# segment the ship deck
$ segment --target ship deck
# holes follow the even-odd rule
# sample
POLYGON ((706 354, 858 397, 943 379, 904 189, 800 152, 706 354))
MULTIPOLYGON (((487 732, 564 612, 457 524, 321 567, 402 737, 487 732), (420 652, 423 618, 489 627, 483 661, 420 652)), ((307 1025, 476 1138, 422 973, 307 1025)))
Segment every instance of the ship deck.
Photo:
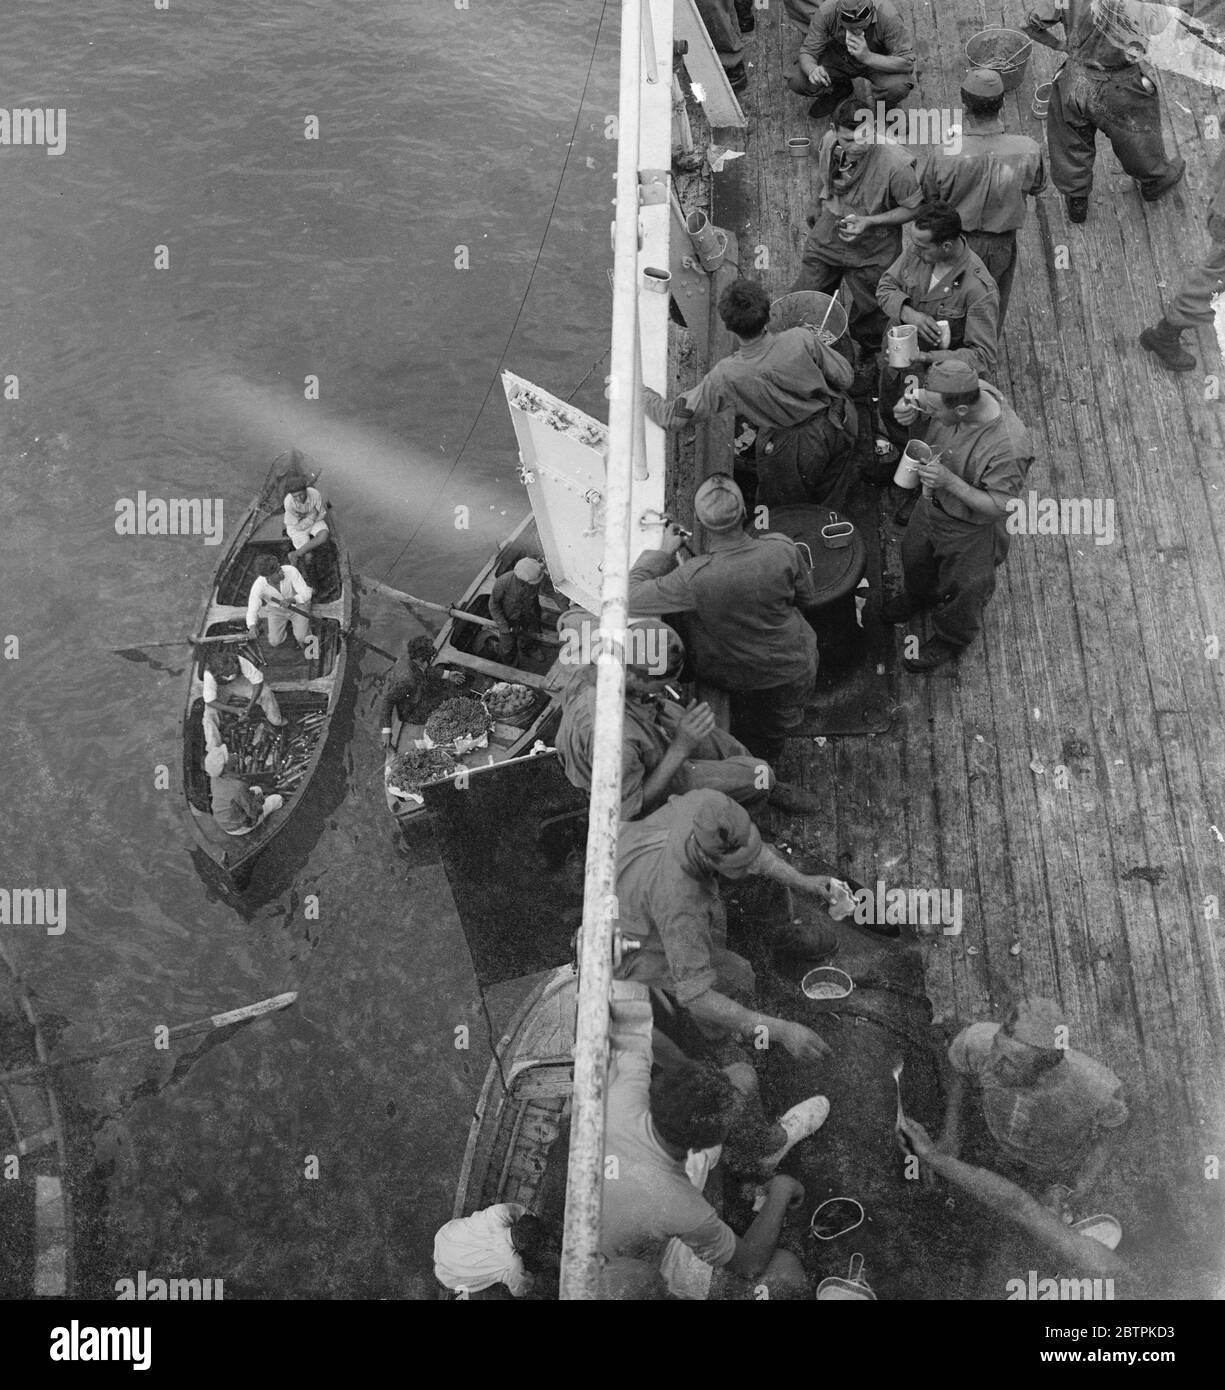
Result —
MULTIPOLYGON (((1225 639, 1225 426, 1218 385, 1223 364, 1210 328, 1192 342, 1204 370, 1175 378, 1135 344, 1208 237, 1203 227, 1205 175, 1218 146, 1203 139, 1207 117, 1220 119, 1225 102, 1215 88, 1167 75, 1163 87, 1167 144, 1188 159, 1187 180, 1158 205, 1147 206, 1102 140, 1088 223, 1071 226, 1053 188, 1037 200, 1025 227, 997 382, 1032 432, 1037 458, 1027 484, 1039 497, 1113 500, 1116 534, 1109 545, 1083 535, 1016 535, 980 640, 956 665, 926 677, 890 672, 894 725, 881 735, 793 741, 785 770, 824 799, 823 815, 795 825, 789 840, 869 883, 963 890, 964 931, 924 937, 924 970, 935 1023, 947 1029, 1001 1017, 1013 999, 1030 993, 1059 999, 1071 1025, 1070 1042, 1122 1076, 1133 1107, 1127 1142, 1097 1196, 1171 1262, 1220 1277, 1221 1200, 1207 1164, 1224 1151, 1222 933, 1216 907, 1225 884, 1225 662, 1213 639, 1225 639)), ((778 3, 759 13, 756 33, 748 37, 747 135, 717 140, 747 150, 714 179, 712 221, 737 235, 743 271, 762 278, 773 296, 785 292, 797 272, 815 164, 788 157, 787 137, 822 133, 783 81, 801 39, 778 3), (758 246, 770 248, 768 269, 753 269, 758 246)), ((983 26, 1007 23, 999 9, 918 2, 911 8, 921 79, 909 106, 955 108, 966 40, 983 26)), ((1029 106, 1035 84, 1054 73, 1056 54, 1036 46, 1024 82, 1005 102, 1006 125, 1045 141, 1029 106)), ((859 500, 878 515, 888 570, 897 575, 900 531, 887 521, 887 495, 859 500)), ((704 366, 683 349, 674 358, 697 372, 704 366)), ((685 473, 675 475, 683 515, 685 473)))

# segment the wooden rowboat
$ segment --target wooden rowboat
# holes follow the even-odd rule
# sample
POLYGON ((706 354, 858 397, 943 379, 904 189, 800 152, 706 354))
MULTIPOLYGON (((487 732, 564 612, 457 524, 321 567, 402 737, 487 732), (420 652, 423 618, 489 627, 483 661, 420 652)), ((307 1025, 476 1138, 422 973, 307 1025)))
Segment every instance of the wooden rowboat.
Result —
MULTIPOLYGON (((64 1127, 49 1071, 40 1070, 29 1079, 0 1081, 0 1160, 7 1166, 0 1183, 0 1248, 6 1257, 0 1261, 0 1298, 63 1297, 73 1293, 73 1232, 64 1127)), ((0 940, 0 1074, 47 1061, 49 1053, 29 991, 0 940)))
POLYGON ((518 1202, 560 1231, 563 1217, 571 1103, 578 977, 570 964, 552 971, 530 994, 510 1022, 490 1066, 474 1114, 457 1188, 453 1217, 460 1218, 497 1203, 518 1202))
MULTIPOLYGON (((530 757, 537 743, 549 744, 560 721, 560 697, 568 672, 559 659, 559 645, 542 645, 539 658, 510 667, 497 659, 496 634, 493 627, 450 617, 435 640, 432 667, 453 677, 448 694, 479 698, 501 683, 513 684, 531 691, 531 702, 509 720, 494 719, 486 744, 456 758, 471 776, 508 762, 530 757)), ((479 572, 454 607, 489 622, 489 598, 496 579, 524 556, 540 554, 536 523, 529 515, 479 572)), ((392 741, 385 763, 385 790, 389 810, 403 824, 423 811, 424 799, 417 790, 397 786, 391 768, 397 756, 417 746, 424 734, 424 724, 403 722, 392 712, 392 741)), ((556 592, 546 579, 540 594, 544 636, 553 636, 557 619, 571 604, 556 592)))
MULTIPOLYGON (((243 730, 223 716, 223 734, 257 744, 249 763, 262 765, 247 780, 284 797, 284 805, 247 835, 233 837, 216 826, 211 813, 209 778, 204 771, 203 692, 201 660, 193 660, 188 678, 182 727, 183 775, 188 823, 196 846, 233 888, 245 887, 257 859, 288 826, 304 800, 324 752, 342 689, 348 661, 348 637, 353 623, 354 587, 348 557, 333 511, 328 513, 329 539, 311 554, 307 581, 313 589, 311 635, 319 640, 305 653, 289 635, 280 647, 269 646, 261 623, 259 645, 265 678, 289 724, 285 739, 274 744, 270 729, 258 714, 243 730)), ((245 514, 218 569, 196 627, 197 638, 244 633, 247 600, 260 557, 271 554, 283 562, 292 548, 283 528, 283 482, 287 468, 274 462, 261 490, 245 514)))

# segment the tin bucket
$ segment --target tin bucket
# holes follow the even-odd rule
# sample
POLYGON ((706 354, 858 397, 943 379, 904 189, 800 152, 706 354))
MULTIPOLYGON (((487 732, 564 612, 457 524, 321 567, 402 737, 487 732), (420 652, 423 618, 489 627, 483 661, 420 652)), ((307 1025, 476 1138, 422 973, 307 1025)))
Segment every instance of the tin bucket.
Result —
POLYGON ((972 67, 991 69, 999 72, 1006 92, 1016 89, 1022 82, 1032 51, 1032 42, 1023 32, 1007 28, 993 27, 981 31, 970 38, 965 47, 966 56, 972 67))
POLYGON ((668 270, 648 266, 643 269, 643 288, 648 291, 664 294, 669 292, 671 274, 668 270))
POLYGON ((1047 118, 1051 95, 1054 83, 1049 81, 1036 85, 1031 105, 1032 114, 1037 118, 1042 120, 1047 118))
POLYGON ((876 1295, 866 1283, 862 1281, 863 1255, 857 1252, 851 1256, 847 1279, 829 1277, 821 1281, 817 1289, 816 1300, 876 1301, 876 1295))
POLYGON ((796 326, 810 325, 819 329, 824 322, 821 339, 851 361, 851 350, 847 336, 849 323, 845 308, 835 296, 832 302, 830 296, 817 291, 801 291, 784 295, 771 304, 770 327, 777 332, 796 326))
POLYGON ((787 139, 787 153, 794 158, 806 159, 810 157, 811 149, 811 139, 807 137, 795 137, 787 139))
POLYGON ((686 228, 703 270, 710 274, 722 265, 728 245, 728 234, 717 229, 710 223, 706 214, 700 210, 689 213, 686 219, 686 228))
POLYGON ((918 355, 918 330, 915 324, 899 324, 889 328, 886 337, 886 353, 888 364, 893 367, 903 368, 912 364, 918 355))
POLYGON ((844 971, 832 966, 821 966, 807 972, 801 982, 801 990, 809 999, 820 1000, 831 1000, 842 999, 850 995, 854 988, 854 980, 844 971))
POLYGON ((909 440, 899 461, 893 480, 897 486, 911 491, 920 485, 917 467, 919 463, 928 461, 931 457, 932 451, 925 442, 917 440, 909 440))

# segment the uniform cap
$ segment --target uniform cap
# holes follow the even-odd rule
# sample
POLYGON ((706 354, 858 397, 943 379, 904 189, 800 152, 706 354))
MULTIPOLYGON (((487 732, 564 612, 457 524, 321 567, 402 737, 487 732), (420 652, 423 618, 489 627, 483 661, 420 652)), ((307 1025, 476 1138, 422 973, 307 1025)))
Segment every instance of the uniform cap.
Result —
POLYGON ((228 748, 224 745, 219 745, 207 754, 204 761, 204 767, 206 774, 213 777, 222 775, 226 768, 228 760, 228 748))
POLYGON ((837 11, 838 18, 846 25, 870 24, 875 14, 875 7, 874 0, 839 0, 837 11))
POLYGON ((1046 1050, 1055 1050, 1058 1046, 1059 1029, 1067 1027, 1066 1013, 1053 1001, 1043 998, 1035 998, 1022 1001, 1017 1007, 1015 1020, 1008 1029, 1009 1035, 1016 1041, 1031 1047, 1046 1050))
POLYGON ((762 850, 761 836, 745 809, 722 792, 702 790, 691 794, 697 804, 693 815, 692 830, 697 845, 722 869, 746 869, 757 859, 762 850))
POLYGON ((540 583, 544 576, 544 567, 539 561, 530 557, 524 557, 515 564, 513 572, 516 577, 529 584, 535 584, 540 583))
POLYGON ((959 394, 974 391, 979 385, 979 376, 972 366, 959 359, 951 358, 934 363, 928 371, 924 389, 944 395, 959 394))
POLYGON ((700 524, 712 533, 728 533, 737 529, 746 513, 742 492, 729 474, 716 474, 705 481, 696 492, 694 503, 695 515, 700 524))
POLYGON ((992 98, 1002 96, 1004 92, 1003 78, 998 70, 984 68, 976 68, 967 73, 961 84, 962 94, 985 98, 992 98))

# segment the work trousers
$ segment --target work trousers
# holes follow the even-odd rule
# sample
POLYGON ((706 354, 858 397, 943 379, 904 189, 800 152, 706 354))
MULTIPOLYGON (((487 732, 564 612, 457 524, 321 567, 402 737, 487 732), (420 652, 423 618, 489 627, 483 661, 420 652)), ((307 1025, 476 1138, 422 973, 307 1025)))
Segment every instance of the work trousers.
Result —
POLYGON ((744 60, 744 41, 741 34, 736 8, 732 0, 697 0, 697 7, 712 43, 724 68, 734 68, 744 60))
POLYGON ((880 279, 896 256, 882 263, 863 266, 842 265, 828 259, 810 234, 805 244, 800 271, 789 292, 816 291, 831 295, 836 294, 840 285, 845 284, 851 296, 849 319, 849 334, 862 346, 875 350, 888 324, 888 318, 877 301, 876 292, 880 279))
POLYGON ((267 612, 267 639, 270 646, 275 647, 282 645, 286 638, 287 627, 291 627, 296 641, 300 646, 304 646, 310 634, 310 620, 306 615, 283 612, 270 608, 267 612))
POLYGON ((787 78, 788 87, 797 94, 809 97, 814 102, 809 113, 815 118, 829 116, 841 101, 854 94, 853 79, 862 78, 870 85, 872 102, 883 102, 887 110, 903 104, 915 85, 913 75, 905 73, 884 73, 868 67, 850 56, 842 45, 828 48, 820 61, 831 79, 829 86, 814 86, 806 77, 800 65, 798 57, 787 78))
POLYGON ((907 596, 921 603, 933 603, 932 624, 933 635, 958 650, 969 645, 981 630, 983 612, 996 587, 995 569, 1006 557, 1010 539, 1002 526, 990 523, 980 525, 949 516, 936 507, 932 499, 920 497, 906 530, 901 551, 904 585, 907 596))
POLYGON ((835 404, 839 423, 835 423, 829 411, 823 411, 798 425, 785 429, 759 428, 756 443, 757 488, 755 502, 768 507, 808 503, 841 510, 854 476, 853 456, 857 435, 857 413, 850 399, 840 398, 835 404))
POLYGON ((1183 279, 1165 314, 1166 322, 1180 328, 1189 328, 1198 324, 1214 322, 1214 313, 1211 302, 1213 296, 1225 288, 1225 218, 1210 218, 1210 229, 1214 234, 1205 256, 1183 279))
POLYGON ((1125 172, 1140 182, 1142 192, 1147 192, 1172 171, 1162 138, 1160 96, 1143 88, 1140 71, 1134 67, 1110 74, 1093 72, 1069 60, 1057 79, 1052 91, 1047 123, 1052 183, 1064 196, 1088 196, 1092 188, 1096 136, 1099 131, 1107 137, 1125 172))
POLYGON ((995 233, 984 231, 972 231, 966 233, 967 244, 980 258, 995 281, 999 292, 998 328, 1001 332, 1007 311, 1017 259, 1017 230, 1002 233, 995 233))
POLYGON ((786 685, 746 692, 730 692, 731 731, 755 755, 775 765, 784 753, 785 739, 803 724, 805 707, 812 696, 816 673, 814 669, 812 675, 786 685))

